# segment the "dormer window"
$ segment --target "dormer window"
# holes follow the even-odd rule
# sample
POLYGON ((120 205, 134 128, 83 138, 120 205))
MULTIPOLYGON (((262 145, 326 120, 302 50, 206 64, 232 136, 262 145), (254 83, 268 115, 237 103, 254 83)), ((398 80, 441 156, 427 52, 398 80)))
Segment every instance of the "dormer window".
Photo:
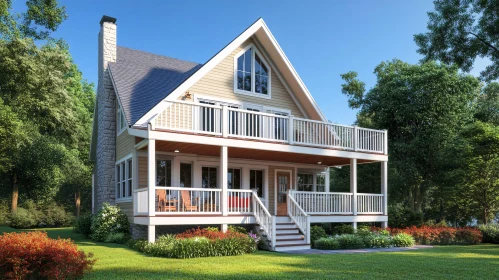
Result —
POLYGON ((234 91, 237 93, 246 94, 266 98, 270 98, 270 67, 253 44, 247 47, 237 55, 236 55, 234 60, 235 64, 235 80, 234 91))

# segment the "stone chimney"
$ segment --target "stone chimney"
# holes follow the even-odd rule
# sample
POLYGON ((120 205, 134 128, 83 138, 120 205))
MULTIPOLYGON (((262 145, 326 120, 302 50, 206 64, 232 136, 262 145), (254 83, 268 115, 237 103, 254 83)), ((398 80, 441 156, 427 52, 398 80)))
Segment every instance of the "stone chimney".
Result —
POLYGON ((100 31, 98 37, 98 77, 97 100, 97 113, 98 123, 96 155, 96 184, 95 198, 96 200, 95 209, 97 212, 105 201, 114 204, 115 194, 115 160, 116 120, 116 101, 115 94, 108 70, 108 66, 109 62, 115 62, 117 54, 116 35, 116 19, 108 16, 103 16, 100 22, 100 31))

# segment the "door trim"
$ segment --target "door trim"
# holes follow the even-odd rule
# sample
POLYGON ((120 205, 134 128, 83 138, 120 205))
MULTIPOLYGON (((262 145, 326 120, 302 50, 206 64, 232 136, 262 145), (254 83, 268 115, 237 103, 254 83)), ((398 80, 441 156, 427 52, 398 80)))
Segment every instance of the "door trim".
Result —
POLYGON ((293 170, 277 169, 275 169, 274 172, 274 212, 275 214, 273 215, 277 216, 277 173, 281 172, 284 173, 289 173, 290 177, 290 180, 289 185, 290 183, 289 189, 293 189, 293 170))

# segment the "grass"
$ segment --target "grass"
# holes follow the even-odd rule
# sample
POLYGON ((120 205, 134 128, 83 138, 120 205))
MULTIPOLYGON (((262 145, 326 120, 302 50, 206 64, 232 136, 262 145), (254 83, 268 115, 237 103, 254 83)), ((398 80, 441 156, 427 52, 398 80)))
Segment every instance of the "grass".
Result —
MULTIPOLYGON (((85 239, 82 235, 74 233, 69 227, 60 229, 45 229, 51 237, 72 238, 85 252, 93 252, 94 256, 98 259, 92 272, 86 275, 86 279, 147 279, 151 278, 162 279, 176 278, 189 279, 231 279, 235 278, 254 279, 273 279, 277 278, 296 279, 324 279, 328 278, 347 279, 357 278, 366 279, 495 279, 499 278, 499 245, 486 244, 474 246, 444 246, 428 249, 400 252, 356 254, 316 255, 294 255, 261 251, 248 255, 228 257, 216 257, 180 260, 172 259, 149 257, 130 249, 124 245, 98 243, 85 239)), ((6 227, 0 227, 0 231, 17 231, 6 227)))

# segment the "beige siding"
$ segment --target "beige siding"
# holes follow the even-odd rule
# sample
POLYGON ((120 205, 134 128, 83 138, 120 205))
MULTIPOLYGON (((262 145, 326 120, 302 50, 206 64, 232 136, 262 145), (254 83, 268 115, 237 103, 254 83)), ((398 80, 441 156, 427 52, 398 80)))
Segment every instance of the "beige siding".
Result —
POLYGON ((147 179, 148 167, 148 162, 147 157, 139 157, 138 162, 138 176, 139 174, 138 181, 138 188, 147 188, 148 182, 147 183, 148 177, 147 179))
POLYGON ((273 69, 271 69, 271 99, 266 99, 240 94, 234 92, 234 56, 242 50, 254 40, 249 39, 239 47, 196 83, 189 91, 192 94, 196 95, 196 94, 216 97, 254 104, 280 108, 289 109, 294 116, 302 118, 304 117, 296 104, 282 83, 273 69))
POLYGON ((275 215, 275 203, 276 199, 275 194, 276 194, 275 185, 275 171, 276 169, 283 170, 290 170, 291 172, 291 188, 295 188, 295 182, 296 178, 295 169, 291 167, 273 166, 269 166, 268 183, 269 187, 268 191, 269 199, 268 207, 269 212, 273 215, 275 215))
POLYGON ((134 217, 133 208, 133 203, 131 202, 118 202, 117 205, 127 216, 130 223, 133 223, 133 215, 134 217))
POLYGON ((116 142, 116 160, 119 160, 124 157, 132 153, 133 153, 134 149, 135 142, 135 138, 136 137, 129 135, 127 131, 125 131, 118 136, 117 135, 116 142))

